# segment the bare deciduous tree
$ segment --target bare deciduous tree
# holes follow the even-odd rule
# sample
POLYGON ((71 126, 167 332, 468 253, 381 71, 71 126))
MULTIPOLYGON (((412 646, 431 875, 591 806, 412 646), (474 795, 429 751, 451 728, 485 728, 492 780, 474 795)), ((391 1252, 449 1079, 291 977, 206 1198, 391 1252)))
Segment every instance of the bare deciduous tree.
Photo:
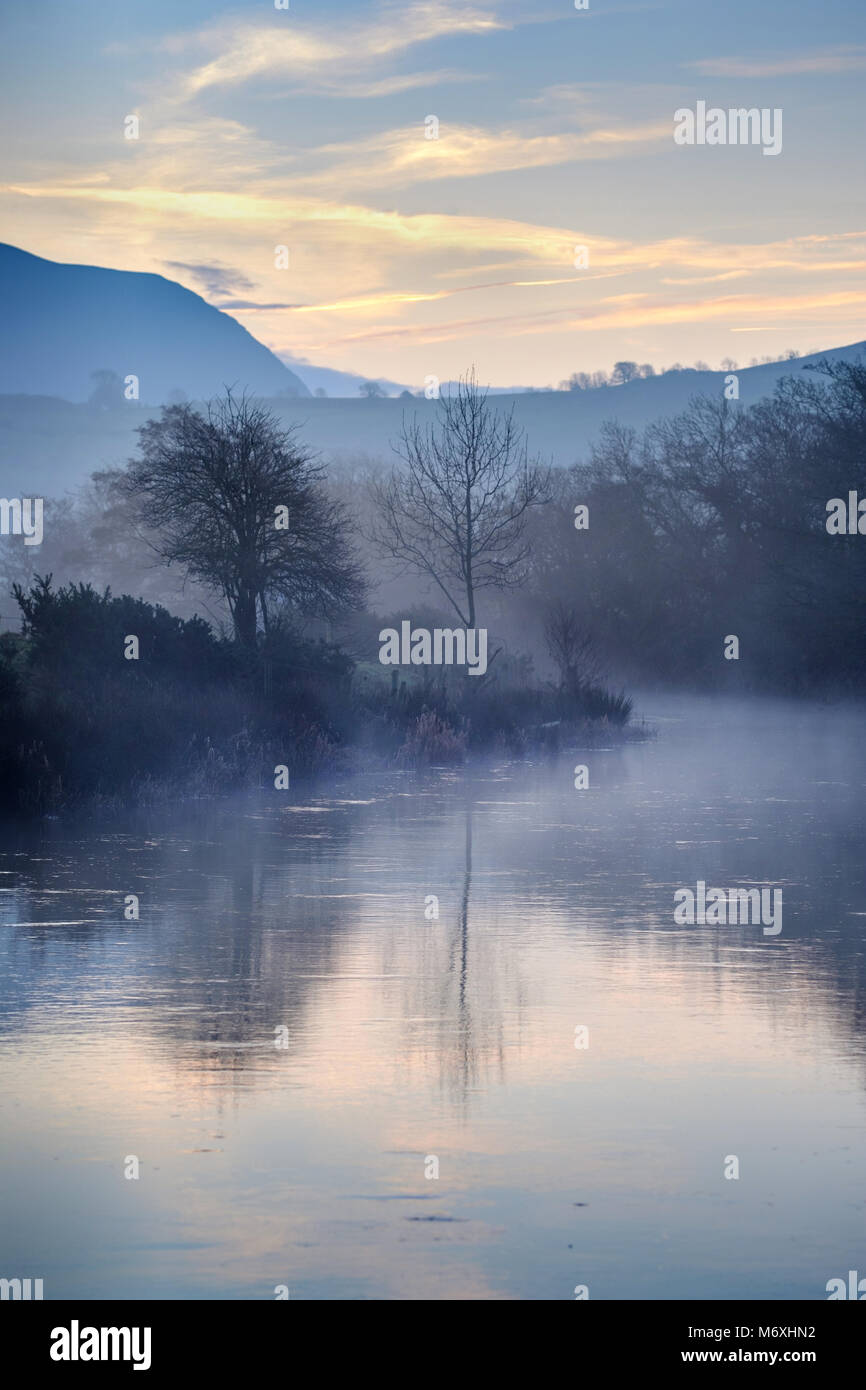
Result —
POLYGON ((559 671, 561 688, 571 693, 578 691, 581 687, 599 681, 601 674, 600 663, 592 635, 583 624, 576 609, 563 600, 558 598, 549 608, 545 624, 545 638, 549 653, 559 671))
POLYGON ((272 604, 284 602, 302 611, 325 616, 355 606, 363 593, 362 579, 349 542, 344 508, 329 499, 322 485, 323 469, 265 407, 229 391, 201 413, 188 405, 163 407, 161 417, 140 428, 140 457, 130 461, 122 485, 135 501, 139 518, 154 535, 153 544, 165 562, 181 564, 188 574, 222 593, 227 603, 239 642, 254 646, 259 620, 267 631, 272 604))
POLYGON ((476 595, 483 589, 514 587, 524 582, 529 551, 524 534, 528 511, 549 500, 548 470, 529 458, 524 431, 514 423, 513 409, 505 415, 493 409, 472 372, 439 402, 439 421, 425 427, 414 417, 410 424, 405 421, 397 444, 392 446, 406 467, 395 471, 387 482, 372 485, 375 518, 372 539, 386 554, 405 568, 432 580, 467 628, 476 626, 476 595))

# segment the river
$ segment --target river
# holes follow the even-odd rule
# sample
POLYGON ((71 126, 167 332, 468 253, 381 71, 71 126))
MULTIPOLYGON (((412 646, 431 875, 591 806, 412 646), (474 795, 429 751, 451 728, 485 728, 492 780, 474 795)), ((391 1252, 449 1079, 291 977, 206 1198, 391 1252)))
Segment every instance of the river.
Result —
POLYGON ((866 1267, 866 913, 864 717, 857 708, 646 696, 637 703, 657 731, 649 742, 530 762, 489 761, 467 770, 362 774, 317 787, 116 815, 67 816, 3 829, 0 862, 1 1276, 43 1278, 45 1298, 204 1299, 826 1299, 826 1281, 866 1267), (698 883, 781 888, 784 929, 771 937, 758 926, 677 925, 674 891, 698 883), (589 787, 575 789, 575 764, 587 764, 589 787))

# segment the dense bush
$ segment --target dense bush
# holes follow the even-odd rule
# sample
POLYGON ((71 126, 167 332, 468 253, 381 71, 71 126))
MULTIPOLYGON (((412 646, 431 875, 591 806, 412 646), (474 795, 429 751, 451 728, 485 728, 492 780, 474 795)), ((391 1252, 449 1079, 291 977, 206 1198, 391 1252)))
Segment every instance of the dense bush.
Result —
POLYGON ((200 686, 231 675, 236 666, 232 645, 217 639, 208 623, 198 617, 186 620, 172 616, 165 608, 126 595, 114 598, 109 588, 100 594, 89 584, 69 584, 54 591, 51 575, 37 578, 27 592, 17 583, 12 590, 22 614, 22 633, 28 640, 28 665, 31 672, 59 678, 66 688, 79 681, 89 686, 101 675, 127 677, 131 685, 173 680, 200 686), (139 641, 139 660, 133 661, 124 658, 125 639, 133 634, 139 641))
POLYGON ((43 811, 82 798, 142 800, 159 794, 195 795, 272 781, 274 766, 283 762, 296 774, 310 773, 333 762, 339 742, 328 725, 340 702, 335 690, 348 682, 352 663, 324 644, 262 642, 260 652, 251 655, 217 636, 200 617, 185 621, 140 600, 97 593, 88 585, 70 585, 54 591, 49 578, 38 578, 27 592, 16 586, 15 595, 22 614, 22 636, 0 638, 0 767, 5 805, 43 811), (126 660, 123 646, 130 635, 139 637, 139 659, 126 660))

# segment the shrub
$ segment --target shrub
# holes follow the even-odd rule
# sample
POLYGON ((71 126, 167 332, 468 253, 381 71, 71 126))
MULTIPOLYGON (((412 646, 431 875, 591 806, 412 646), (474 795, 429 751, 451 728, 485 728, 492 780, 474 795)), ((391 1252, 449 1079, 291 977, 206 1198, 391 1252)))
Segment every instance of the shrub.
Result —
POLYGON ((407 730, 404 742, 397 755, 397 760, 401 765, 418 767, 439 764, 454 764, 463 762, 466 749, 466 731, 457 731, 433 710, 425 710, 412 721, 407 730))

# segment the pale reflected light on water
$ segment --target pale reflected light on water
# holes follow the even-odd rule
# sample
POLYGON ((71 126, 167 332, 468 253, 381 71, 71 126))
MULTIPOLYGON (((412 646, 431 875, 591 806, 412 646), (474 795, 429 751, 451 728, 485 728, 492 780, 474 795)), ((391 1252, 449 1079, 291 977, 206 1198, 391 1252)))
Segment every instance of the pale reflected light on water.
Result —
POLYGON ((1 1275, 44 1277, 46 1298, 269 1298, 284 1283, 294 1299, 570 1299, 579 1283, 595 1298, 824 1298, 827 1279, 866 1267, 865 794, 863 715, 831 708, 648 699, 642 707, 659 721, 656 742, 532 763, 492 763, 470 771, 354 777, 310 791, 87 820, 74 816, 4 831, 0 864, 1 1275), (673 891, 701 879, 720 886, 773 885, 784 889, 784 932, 773 939, 750 927, 676 927, 673 891), (590 790, 573 789, 574 763, 590 765, 590 790), (123 921, 124 895, 140 896, 140 921, 123 921), (724 1180, 726 1156, 739 1157, 740 1180, 724 1180), (439 895, 439 920, 425 919, 425 898, 439 895), (140 1179, 123 1178, 128 1155, 140 1159, 140 1179), (439 1180, 424 1177, 427 1157, 439 1158, 439 1180), (589 1049, 573 1046, 579 1025, 589 1028, 589 1049), (288 1049, 274 1046, 277 1028, 288 1028, 288 1049))

